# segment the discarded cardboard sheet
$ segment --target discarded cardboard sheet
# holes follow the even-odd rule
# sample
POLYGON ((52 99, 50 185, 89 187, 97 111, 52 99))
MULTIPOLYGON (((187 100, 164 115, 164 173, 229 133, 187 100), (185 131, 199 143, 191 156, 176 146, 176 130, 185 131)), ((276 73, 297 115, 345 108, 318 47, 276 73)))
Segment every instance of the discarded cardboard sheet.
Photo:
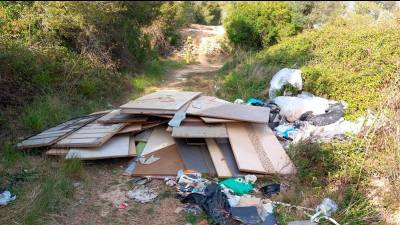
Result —
POLYGON ((176 138, 227 138, 228 136, 225 125, 223 124, 218 124, 208 125, 204 123, 194 123, 184 122, 181 126, 172 128, 172 136, 176 138))
POLYGON ((122 114, 119 108, 108 113, 97 120, 98 123, 108 124, 113 123, 129 123, 140 122, 144 122, 146 121, 148 117, 147 116, 130 114, 122 114))
POLYGON ((215 168, 217 173, 218 177, 223 178, 232 177, 232 174, 230 170, 227 162, 225 159, 222 151, 217 144, 214 139, 210 138, 206 138, 207 147, 209 152, 215 168))
POLYGON ((166 128, 162 126, 157 126, 159 127, 155 127, 150 136, 142 153, 142 155, 146 155, 156 151, 175 144, 174 140, 171 135, 170 133, 165 130, 166 128))
POLYGON ((24 140, 16 146, 20 148, 27 148, 42 147, 49 146, 80 128, 93 121, 99 117, 104 114, 95 114, 97 115, 86 116, 73 119, 70 120, 51 128, 44 131, 36 135, 30 137, 24 140))
POLYGON ((226 119, 243 121, 259 123, 267 123, 269 119, 269 108, 265 107, 261 107, 228 103, 226 101, 210 96, 200 96, 200 97, 192 101, 186 113, 190 115, 195 115, 205 117, 219 118, 226 119))
POLYGON ((97 148, 71 148, 65 158, 77 158, 90 160, 95 159, 113 158, 124 157, 132 157, 136 155, 136 152, 134 147, 135 145, 130 142, 130 135, 119 135, 115 136, 102 146, 97 148))
POLYGON ((144 176, 148 175, 153 176, 176 176, 178 170, 186 168, 177 150, 176 145, 171 145, 169 146, 154 152, 151 154, 155 157, 160 158, 160 159, 153 163, 148 165, 143 165, 138 163, 135 169, 132 174, 132 176, 144 176))
POLYGON ((239 170, 246 172, 266 174, 267 172, 264 167, 262 162, 260 160, 257 151, 253 145, 251 137, 249 137, 248 131, 246 128, 247 123, 230 123, 226 124, 230 142, 239 170))
POLYGON ((126 124, 113 124, 107 125, 94 122, 83 127, 63 139, 59 141, 54 145, 57 147, 98 147, 102 145, 110 139, 114 135, 120 131, 126 124))
POLYGON ((159 91, 141 97, 135 100, 129 102, 125 104, 120 107, 122 109, 140 109, 163 110, 171 110, 176 111, 180 109, 186 103, 200 95, 201 95, 201 92, 193 92, 171 91, 159 91))

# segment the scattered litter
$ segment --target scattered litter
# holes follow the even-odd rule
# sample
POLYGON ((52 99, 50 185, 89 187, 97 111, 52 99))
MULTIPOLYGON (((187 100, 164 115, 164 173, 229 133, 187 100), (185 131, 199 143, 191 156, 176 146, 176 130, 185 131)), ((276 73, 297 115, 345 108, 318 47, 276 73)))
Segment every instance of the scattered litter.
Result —
POLYGON ((193 204, 185 204, 183 207, 183 211, 187 213, 191 213, 191 214, 199 216, 201 214, 202 210, 200 206, 193 204))
POLYGON ((273 225, 277 224, 277 221, 275 215, 273 211, 275 207, 275 205, 271 203, 265 203, 267 204, 262 204, 262 205, 259 210, 259 214, 261 218, 263 221, 262 225, 273 225))
POLYGON ((128 204, 126 203, 121 203, 118 207, 118 209, 126 209, 128 206, 128 204))
POLYGON ((146 187, 140 187, 137 189, 132 191, 128 191, 127 193, 127 197, 141 203, 147 203, 153 201, 158 195, 158 193, 151 189, 146 187))
POLYGON ((257 225, 261 223, 262 223, 262 221, 258 213, 257 208, 258 207, 253 206, 249 206, 247 207, 232 207, 231 209, 232 217, 237 220, 245 224, 252 225, 257 225))
POLYGON ((281 186, 281 185, 277 183, 272 183, 274 184, 270 184, 265 186, 261 188, 261 190, 265 196, 266 195, 269 199, 272 195, 273 194, 279 194, 281 186))
POLYGON ((338 225, 338 223, 333 219, 329 217, 338 210, 338 206, 332 199, 328 198, 324 198, 321 204, 316 207, 316 212, 315 214, 311 216, 310 220, 318 223, 321 219, 326 219, 335 224, 338 225))
POLYGON ((182 199, 182 203, 189 203, 199 205, 207 214, 213 221, 214 223, 221 224, 227 224, 228 218, 230 214, 230 206, 227 199, 226 195, 222 191, 221 187, 215 183, 210 183, 205 189, 203 194, 198 193, 194 193, 190 194, 182 199))
POLYGON ((150 182, 151 180, 151 178, 145 177, 136 177, 132 179, 131 178, 130 182, 135 185, 144 185, 150 182))
POLYGON ((231 178, 224 180, 220 182, 219 183, 223 186, 231 190, 235 194, 241 196, 250 192, 253 190, 253 185, 250 183, 246 182, 243 178, 239 177, 240 178, 231 178))
POLYGON ((251 98, 247 100, 247 104, 255 106, 264 106, 264 102, 262 100, 254 98, 251 98))
POLYGON ((141 157, 139 158, 139 162, 144 165, 152 164, 153 163, 159 160, 161 158, 156 157, 153 155, 150 156, 150 157, 146 159, 145 157, 141 157))
POLYGON ((309 220, 302 220, 300 221, 294 221, 288 222, 288 225, 316 225, 318 224, 309 220))
POLYGON ((301 71, 297 69, 295 69, 283 68, 275 74, 270 82, 269 94, 269 98, 272 99, 276 97, 278 93, 285 85, 290 84, 290 85, 298 90, 302 90, 302 82, 301 71))
POLYGON ((10 202, 16 199, 16 195, 10 194, 12 193, 8 191, 4 191, 1 195, 0 193, 0 206, 5 206, 10 202))
POLYGON ((253 184, 255 184, 256 180, 257 182, 257 177, 255 175, 249 174, 247 175, 245 175, 244 179, 245 177, 245 182, 253 184))
POLYGON ((244 100, 240 99, 236 99, 234 102, 234 104, 243 104, 246 102, 244 100))
POLYGON ((137 159, 136 158, 132 160, 131 161, 128 165, 128 166, 125 170, 123 174, 123 175, 130 176, 131 176, 133 172, 136 167, 136 161, 137 159))

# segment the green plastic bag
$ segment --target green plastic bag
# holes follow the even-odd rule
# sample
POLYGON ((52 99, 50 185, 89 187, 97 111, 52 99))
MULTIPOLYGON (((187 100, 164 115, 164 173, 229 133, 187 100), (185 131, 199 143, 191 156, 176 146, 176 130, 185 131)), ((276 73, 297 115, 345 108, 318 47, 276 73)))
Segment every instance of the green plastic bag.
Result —
POLYGON ((241 196, 244 194, 246 194, 252 191, 254 187, 253 186, 251 183, 245 182, 245 180, 244 179, 240 177, 241 178, 230 178, 219 182, 221 186, 222 185, 230 189, 234 192, 234 194, 241 196))

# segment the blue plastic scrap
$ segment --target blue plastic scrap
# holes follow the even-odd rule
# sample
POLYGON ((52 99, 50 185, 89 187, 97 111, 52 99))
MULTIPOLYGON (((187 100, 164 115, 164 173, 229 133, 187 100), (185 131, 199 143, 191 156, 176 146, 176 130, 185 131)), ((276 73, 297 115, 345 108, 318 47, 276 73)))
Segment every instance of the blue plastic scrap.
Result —
POLYGON ((264 102, 261 100, 255 98, 251 98, 247 100, 247 103, 252 105, 255 106, 264 106, 264 102))

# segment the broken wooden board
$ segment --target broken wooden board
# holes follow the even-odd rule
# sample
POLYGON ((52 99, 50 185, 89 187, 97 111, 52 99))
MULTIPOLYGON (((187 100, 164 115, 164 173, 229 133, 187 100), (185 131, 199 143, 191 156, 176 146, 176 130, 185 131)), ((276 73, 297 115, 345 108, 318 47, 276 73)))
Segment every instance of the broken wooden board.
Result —
POLYGON ((136 155, 135 149, 130 141, 130 135, 119 135, 115 136, 102 146, 97 148, 71 148, 66 156, 67 159, 72 158, 76 158, 88 160, 100 159, 111 158, 128 157, 132 157, 136 155))
POLYGON ((155 127, 150 136, 142 153, 142 155, 146 155, 164 148, 175 144, 174 140, 169 132, 167 132, 165 127, 161 126, 157 126, 159 127, 155 127))
POLYGON ((229 139, 236 162, 239 169, 241 171, 253 173, 257 173, 266 174, 267 172, 262 163, 260 159, 257 151, 253 145, 252 139, 249 135, 248 129, 247 128, 246 123, 226 123, 229 139))
POLYGON ((128 125, 119 131, 118 134, 132 133, 136 133, 141 131, 142 129, 142 125, 140 124, 130 124, 132 125, 128 125))
POLYGON ((214 139, 210 138, 206 138, 207 147, 214 165, 216 171, 219 178, 223 178, 232 177, 232 174, 225 159, 222 151, 216 143, 214 139))
POLYGON ((130 114, 124 114, 120 112, 120 109, 116 109, 118 110, 114 110, 108 113, 97 120, 98 123, 108 124, 119 123, 137 123, 144 122, 146 121, 148 117, 147 116, 130 114))
POLYGON ((135 140, 138 142, 147 142, 151 135, 153 131, 153 129, 149 129, 144 131, 143 131, 139 133, 136 135, 135 136, 135 140))
POLYGON ((99 124, 95 122, 83 127, 61 140, 56 143, 54 147, 98 147, 102 145, 106 142, 113 136, 121 130, 126 124, 108 124, 110 125, 103 124, 99 124))
POLYGON ((69 150, 70 149, 56 149, 52 148, 54 149, 48 149, 50 150, 46 151, 46 155, 57 156, 66 156, 68 154, 69 150))
POLYGON ((154 155, 156 157, 161 158, 153 163, 146 165, 139 163, 136 164, 136 167, 131 176, 176 176, 178 170, 186 168, 177 150, 176 144, 169 146, 154 152, 148 156, 154 155))
POLYGON ((167 123, 168 120, 158 120, 160 121, 155 121, 150 123, 142 124, 142 129, 145 130, 151 128, 156 127, 163 124, 167 123))
POLYGON ((223 124, 218 124, 208 125, 204 123, 194 123, 184 122, 181 126, 172 128, 172 136, 176 138, 227 138, 228 136, 225 125, 223 124))
POLYGON ((262 123, 267 123, 269 120, 269 108, 265 107, 261 107, 228 103, 226 101, 219 99, 215 97, 207 96, 200 96, 200 97, 192 101, 188 109, 187 110, 187 114, 205 117, 219 118, 233 120, 245 121, 249 122, 262 123))
POLYGON ((63 138, 82 127, 91 122, 92 122, 104 114, 96 114, 98 115, 86 116, 77 118, 69 120, 63 123, 51 128, 44 131, 36 135, 34 135, 24 140, 16 146, 23 149, 38 147, 42 147, 49 146, 55 143, 59 140, 63 138))
MULTIPOLYGON (((201 92, 195 92, 173 91, 159 91, 141 97, 125 104, 119 107, 122 109, 140 109, 163 110, 170 110, 175 111, 179 110, 182 106, 191 100, 201 95, 201 92)), ((165 113, 160 113, 163 114, 165 113)))
POLYGON ((293 163, 271 129, 265 124, 257 124, 253 123, 252 126, 254 133, 262 147, 266 156, 269 160, 269 164, 274 168, 275 173, 284 175, 289 174, 296 174, 296 169, 293 163))
POLYGON ((177 142, 178 151, 187 169, 191 169, 197 171, 201 173, 206 173, 210 175, 211 176, 215 176, 217 175, 216 170, 213 163, 210 155, 205 145, 188 145, 185 141, 184 139, 175 139, 176 144, 177 142))

